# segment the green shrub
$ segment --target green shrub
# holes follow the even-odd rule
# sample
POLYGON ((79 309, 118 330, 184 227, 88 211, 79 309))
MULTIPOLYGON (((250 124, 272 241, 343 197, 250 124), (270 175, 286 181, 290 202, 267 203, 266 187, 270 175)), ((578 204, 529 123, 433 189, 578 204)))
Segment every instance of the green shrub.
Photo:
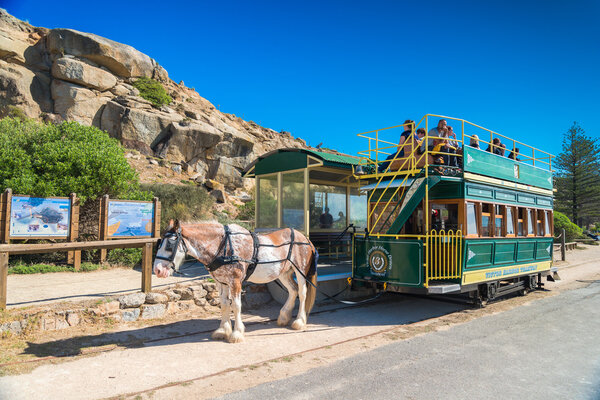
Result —
POLYGON ((2 117, 6 117, 15 118, 23 121, 28 119, 27 118, 27 117, 23 110, 18 107, 11 105, 7 105, 0 110, 0 116, 2 117))
POLYGON ((579 227, 570 221, 568 217, 564 214, 555 210, 554 215, 554 234, 557 238, 561 233, 563 228, 565 231, 565 238, 566 242, 572 242, 574 239, 583 237, 583 230, 579 227))
POLYGON ((141 189, 151 192, 161 200, 161 230, 165 229, 170 219, 179 219, 184 221, 208 219, 213 218, 212 209, 214 205, 214 200, 203 187, 186 185, 184 186, 168 184, 145 184, 141 186, 141 189))
POLYGON ((140 263, 142 258, 142 249, 138 248, 126 248, 124 249, 114 249, 109 251, 107 255, 107 260, 110 264, 115 265, 129 267, 133 267, 140 263))
POLYGON ((172 102, 172 98, 168 95, 161 83, 155 80, 145 77, 141 77, 134 82, 133 85, 135 87, 139 90, 141 97, 151 102, 154 106, 159 107, 170 104, 172 102))
POLYGON ((124 156, 124 152, 118 141, 96 127, 81 125, 75 122, 65 122, 58 125, 40 123, 29 119, 5 118, 0 121, 0 189, 11 188, 15 194, 33 195, 42 197, 55 196, 67 196, 71 193, 76 193, 82 202, 108 194, 112 197, 142 200, 148 200, 152 198, 151 194, 143 192, 139 189, 139 180, 135 171, 130 166, 124 156))
POLYGON ((254 199, 238 207, 239 211, 237 218, 240 220, 247 221, 254 221, 255 217, 255 201, 254 199))

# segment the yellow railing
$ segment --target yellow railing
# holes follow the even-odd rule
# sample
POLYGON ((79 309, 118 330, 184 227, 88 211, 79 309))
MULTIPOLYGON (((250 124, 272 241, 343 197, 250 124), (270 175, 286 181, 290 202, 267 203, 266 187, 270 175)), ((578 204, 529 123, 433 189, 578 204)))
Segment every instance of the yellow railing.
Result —
POLYGON ((427 236, 427 251, 429 254, 429 259, 426 265, 426 272, 427 282, 431 280, 436 280, 455 279, 460 278, 462 259, 462 230, 455 231, 431 230, 427 236))
MULTIPOLYGON (((463 119, 434 114, 427 114, 417 123, 403 124, 361 133, 356 136, 368 139, 368 149, 357 153, 362 156, 359 166, 373 168, 375 172, 357 175, 356 178, 365 179, 380 178, 385 176, 413 174, 417 164, 425 157, 425 168, 429 167, 427 155, 444 153, 429 151, 428 146, 435 137, 429 137, 429 130, 437 125, 438 120, 432 125, 429 120, 433 118, 446 120, 450 126, 460 123, 460 129, 455 130, 456 138, 451 138, 459 143, 461 147, 468 146, 471 139, 479 134, 479 144, 481 149, 500 147, 493 144, 495 138, 504 139, 505 145, 512 145, 512 147, 506 146, 504 155, 508 156, 518 146, 522 147, 517 155, 520 161, 552 171, 552 161, 553 155, 542 150, 533 147, 504 135, 463 119), (389 166, 399 158, 397 156, 390 160, 387 168, 381 172, 377 171, 380 164, 386 162, 385 158, 396 151, 403 149, 407 142, 400 146, 391 140, 398 140, 401 132, 410 128, 413 134, 421 125, 427 131, 423 139, 427 144, 423 153, 418 155, 415 150, 408 156, 402 167, 394 171, 390 170, 389 166), (380 137, 385 134, 386 141, 380 137), (489 134, 489 142, 486 140, 489 134)), ((452 156, 461 157, 460 153, 452 156)))

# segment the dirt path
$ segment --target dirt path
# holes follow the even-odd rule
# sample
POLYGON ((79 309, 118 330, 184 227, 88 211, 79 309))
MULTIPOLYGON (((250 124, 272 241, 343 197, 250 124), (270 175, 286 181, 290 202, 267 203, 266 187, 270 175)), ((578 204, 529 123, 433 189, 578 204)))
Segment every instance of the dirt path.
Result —
MULTIPOLYGON (((56 365, 50 364, 39 366, 28 374, 0 377, 0 398, 20 399, 43 398, 69 399, 118 397, 163 399, 184 398, 209 398, 303 372, 391 342, 438 330, 448 329, 452 325, 513 308, 576 287, 588 284, 587 281, 600 278, 600 247, 591 247, 586 250, 570 253, 569 263, 563 264, 560 273, 562 281, 547 284, 548 291, 539 291, 524 297, 513 297, 478 310, 451 303, 409 296, 387 296, 384 300, 366 307, 347 309, 313 315, 309 320, 309 328, 302 333, 280 328, 270 323, 249 326, 245 343, 236 345, 211 341, 208 334, 204 333, 148 343, 141 347, 130 346, 88 357, 81 357, 56 365)), ((186 330, 192 332, 199 327, 213 329, 218 325, 215 319, 179 322, 162 327, 165 332, 179 333, 186 330)), ((261 310, 261 318, 275 316, 277 309, 261 310)))

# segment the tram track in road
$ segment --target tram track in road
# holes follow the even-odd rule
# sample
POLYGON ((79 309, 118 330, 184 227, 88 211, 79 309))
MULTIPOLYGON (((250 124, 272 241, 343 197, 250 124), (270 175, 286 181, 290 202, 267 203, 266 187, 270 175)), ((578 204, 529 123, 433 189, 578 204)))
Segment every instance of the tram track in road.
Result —
MULTIPOLYGON (((161 337, 139 341, 133 341, 114 343, 108 343, 75 353, 55 356, 47 356, 24 360, 8 362, 0 364, 0 368, 19 365, 32 364, 56 360, 65 361, 79 357, 111 352, 116 350, 129 348, 128 346, 142 347, 148 344, 205 334, 213 332, 215 328, 212 329, 200 330, 177 335, 166 335, 161 337)), ((360 304, 356 305, 334 305, 333 307, 322 310, 312 311, 310 315, 316 315, 335 312, 355 308, 365 308, 379 304, 392 301, 389 297, 388 299, 383 299, 378 302, 360 304)), ((246 326, 264 325, 277 321, 277 317, 254 321, 243 321, 246 326)), ((149 328, 154 327, 160 327, 158 326, 149 326, 149 328)))

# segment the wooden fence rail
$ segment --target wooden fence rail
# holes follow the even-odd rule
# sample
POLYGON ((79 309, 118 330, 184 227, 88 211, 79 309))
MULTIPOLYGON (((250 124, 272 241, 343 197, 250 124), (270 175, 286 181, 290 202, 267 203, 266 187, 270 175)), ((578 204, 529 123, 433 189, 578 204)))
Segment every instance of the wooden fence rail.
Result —
POLYGON ((125 248, 142 248, 142 267, 141 290, 148 293, 151 289, 152 263, 152 254, 153 246, 160 238, 126 239, 106 240, 81 242, 49 243, 45 244, 0 244, 0 309, 5 309, 7 301, 7 286, 8 264, 9 255, 25 254, 48 253, 64 251, 76 254, 82 250, 87 250, 125 248))

